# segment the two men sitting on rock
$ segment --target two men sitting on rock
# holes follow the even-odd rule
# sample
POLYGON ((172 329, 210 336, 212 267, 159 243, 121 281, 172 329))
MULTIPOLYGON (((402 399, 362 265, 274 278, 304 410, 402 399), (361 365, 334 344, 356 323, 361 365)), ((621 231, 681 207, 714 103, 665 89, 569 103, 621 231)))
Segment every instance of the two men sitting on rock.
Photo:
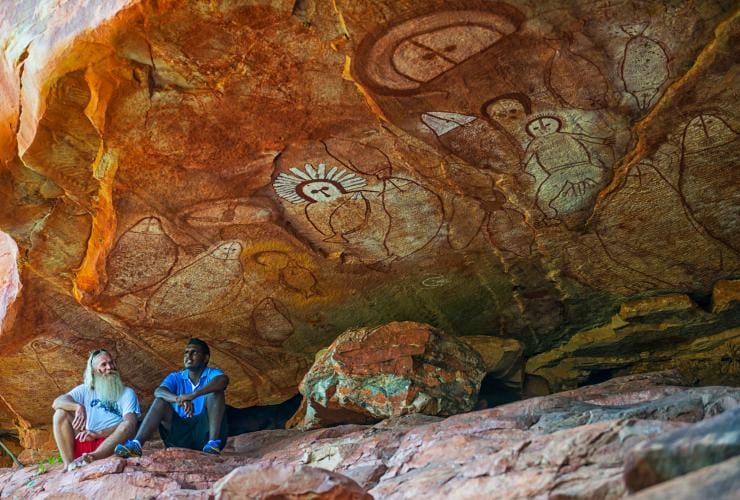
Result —
POLYGON ((112 356, 108 351, 100 349, 90 353, 84 370, 83 383, 55 399, 51 407, 55 410, 53 418, 53 434, 63 462, 65 471, 71 470, 94 460, 110 456, 114 452, 114 447, 128 439, 134 434, 140 409, 137 397, 133 389, 123 385, 112 356))
POLYGON ((157 427, 166 447, 179 447, 201 450, 207 453, 220 454, 228 436, 225 415, 225 397, 224 392, 229 382, 228 378, 220 369, 207 366, 210 356, 209 346, 201 339, 193 338, 187 344, 184 353, 184 369, 169 374, 154 392, 155 398, 135 437, 115 447, 115 454, 120 457, 138 457, 142 455, 142 447, 157 427))

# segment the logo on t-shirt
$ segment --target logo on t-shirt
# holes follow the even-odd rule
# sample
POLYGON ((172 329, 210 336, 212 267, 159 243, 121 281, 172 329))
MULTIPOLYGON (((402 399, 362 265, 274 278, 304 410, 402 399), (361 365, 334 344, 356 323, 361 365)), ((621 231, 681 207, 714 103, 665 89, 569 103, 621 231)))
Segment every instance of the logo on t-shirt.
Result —
POLYGON ((119 417, 123 416, 122 415, 117 403, 118 402, 105 401, 97 399, 93 399, 91 403, 91 407, 99 406, 106 411, 119 417))

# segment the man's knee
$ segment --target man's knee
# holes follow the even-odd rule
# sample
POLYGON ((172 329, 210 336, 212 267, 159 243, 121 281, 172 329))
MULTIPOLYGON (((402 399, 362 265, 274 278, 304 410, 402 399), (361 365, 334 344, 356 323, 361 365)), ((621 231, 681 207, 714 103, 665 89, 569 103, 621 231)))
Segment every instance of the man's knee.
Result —
POLYGON ((225 401, 225 395, 224 391, 218 391, 207 394, 206 396, 205 396, 207 404, 208 402, 215 403, 219 403, 225 401))
POLYGON ((131 437, 135 434, 136 430, 136 422, 133 422, 124 420, 118 425, 116 430, 121 431, 127 439, 131 437))
POLYGON ((154 411, 162 412, 166 412, 171 409, 171 404, 161 398, 155 398, 152 402, 148 411, 150 413, 154 411))
POLYGON ((70 421, 71 423, 72 417, 72 413, 62 409, 57 409, 54 413, 53 418, 53 422, 56 424, 65 423, 63 422, 70 421))
POLYGON ((158 397, 152 401, 152 407, 156 405, 156 406, 163 405, 169 405, 169 403, 162 398, 158 397))

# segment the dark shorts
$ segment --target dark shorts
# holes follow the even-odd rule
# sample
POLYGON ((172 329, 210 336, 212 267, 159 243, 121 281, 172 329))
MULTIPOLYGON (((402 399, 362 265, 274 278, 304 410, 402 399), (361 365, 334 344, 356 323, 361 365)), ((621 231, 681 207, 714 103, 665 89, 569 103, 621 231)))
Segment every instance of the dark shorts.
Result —
MULTIPOLYGON (((169 431, 162 425, 159 426, 160 435, 166 447, 179 447, 197 450, 201 451, 209 440, 209 423, 207 411, 205 408, 201 413, 190 418, 183 418, 174 411, 169 431)), ((221 425, 219 436, 222 447, 225 445, 228 434, 227 420, 224 415, 221 425)))

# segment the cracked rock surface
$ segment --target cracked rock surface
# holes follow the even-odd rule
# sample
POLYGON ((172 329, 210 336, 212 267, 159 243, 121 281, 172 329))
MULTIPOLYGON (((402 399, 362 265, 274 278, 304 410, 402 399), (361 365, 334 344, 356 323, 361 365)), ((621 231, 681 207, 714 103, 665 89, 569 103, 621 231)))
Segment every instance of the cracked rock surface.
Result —
POLYGON ((113 488, 125 498, 230 498, 232 494, 248 494, 250 498, 268 498, 277 491, 288 498, 442 498, 471 499, 486 497, 519 498, 621 498, 628 495, 628 485, 644 498, 667 498, 651 492, 685 490, 682 494, 714 491, 722 498, 730 498, 738 479, 737 450, 731 443, 715 443, 715 454, 707 444, 723 431, 728 441, 740 402, 740 389, 720 386, 688 389, 675 371, 616 378, 603 384, 445 418, 417 414, 387 419, 375 425, 346 425, 303 432, 298 430, 267 430, 244 434, 230 439, 221 457, 184 449, 155 449, 149 443, 142 458, 125 460, 114 457, 97 462, 65 475, 56 464, 43 473, 31 467, 15 471, 0 469, 0 497, 54 498, 74 492, 78 498, 94 498, 113 488), (604 402, 604 392, 620 399, 604 402), (654 451, 669 448, 664 454, 654 451))

